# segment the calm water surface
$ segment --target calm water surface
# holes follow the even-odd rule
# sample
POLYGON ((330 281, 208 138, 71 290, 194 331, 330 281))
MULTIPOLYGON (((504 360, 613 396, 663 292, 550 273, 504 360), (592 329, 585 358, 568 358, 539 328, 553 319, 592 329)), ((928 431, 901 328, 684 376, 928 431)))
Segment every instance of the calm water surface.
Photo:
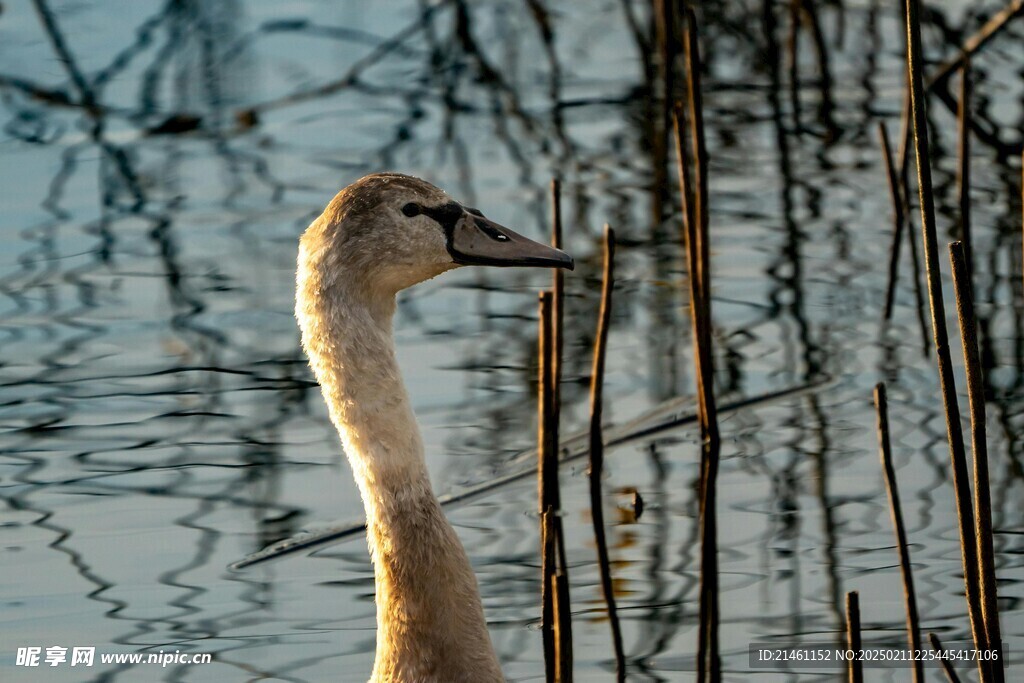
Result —
MULTIPOLYGON (((368 171, 391 169, 421 175, 534 238, 548 230, 547 182, 564 179, 567 243, 579 266, 568 278, 564 431, 582 428, 598 292, 601 224, 612 222, 622 241, 607 382, 609 419, 620 423, 694 388, 671 141, 665 137, 664 93, 679 91, 681 68, 667 79, 648 3, 624 2, 166 2, 81 2, 4 2, 0 22, 0 479, 3 586, 0 590, 0 678, 4 681, 365 681, 375 645, 372 571, 362 539, 235 573, 227 565, 283 537, 362 514, 356 489, 301 350, 291 312, 297 237, 337 190, 368 171), (16 648, 91 645, 104 652, 209 651, 213 665, 16 668, 16 648)), ((811 383, 814 390, 725 413, 719 509, 722 645, 727 680, 836 680, 837 672, 792 676, 747 670, 748 641, 841 642, 845 591, 860 590, 865 640, 902 639, 903 610, 897 559, 878 459, 870 388, 887 380, 894 445, 924 629, 954 642, 969 637, 947 452, 934 360, 924 356, 906 248, 891 325, 881 325, 890 237, 889 202, 874 128, 881 120, 898 140, 903 41, 894 2, 813 2, 824 51, 816 50, 812 22, 802 22, 793 69, 789 3, 716 3, 701 16, 711 174, 711 218, 717 386, 722 404, 811 383)), ((535 438, 536 294, 550 273, 462 269, 403 294, 396 323, 401 361, 423 429, 435 488, 444 493, 500 475, 535 438)), ((987 383, 989 444, 1003 632, 1017 672, 1024 671, 1023 514, 1024 330, 1020 248, 1020 145, 1024 24, 1016 24, 975 59, 978 133, 973 150, 975 284, 987 383)), ((609 452, 607 516, 631 681, 691 681, 697 628, 697 432, 686 426, 609 452), (640 491, 648 509, 637 522, 617 511, 630 486, 640 491)), ((477 570, 493 635, 510 681, 542 681, 535 484, 529 478, 449 511, 477 570)), ((597 577, 583 463, 563 469, 578 681, 611 680, 611 647, 597 577)), ((940 243, 957 235, 954 116, 938 97, 931 101, 940 243)), ((927 52, 938 63, 1001 2, 945 2, 924 27, 927 52)), ((909 680, 908 670, 871 670, 872 680, 909 680)), ((952 345, 962 388, 958 339, 952 345)))

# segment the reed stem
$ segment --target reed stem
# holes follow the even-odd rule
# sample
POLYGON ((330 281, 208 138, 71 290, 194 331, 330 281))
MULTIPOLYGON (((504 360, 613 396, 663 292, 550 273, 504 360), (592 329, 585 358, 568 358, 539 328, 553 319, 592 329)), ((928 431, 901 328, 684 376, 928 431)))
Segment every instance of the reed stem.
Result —
POLYGON ((963 63, 961 71, 961 84, 958 114, 958 171, 957 175, 959 207, 961 227, 961 239, 964 249, 969 274, 973 270, 972 237, 970 203, 970 180, 971 176, 970 151, 970 138, 971 116, 970 106, 971 98, 970 61, 968 57, 963 63))
POLYGON ((911 104, 909 66, 905 73, 903 106, 901 111, 900 140, 896 165, 899 182, 899 201, 907 230, 905 230, 910 251, 914 292, 917 306, 916 311, 922 339, 923 356, 928 357, 930 353, 930 345, 925 298, 921 283, 920 260, 917 243, 912 230, 912 220, 910 199, 911 195, 909 169, 909 151, 913 138, 913 125, 911 121, 911 104))
POLYGON ((710 298, 710 265, 708 231, 708 159, 705 142, 701 93, 699 39, 696 18, 692 8, 687 7, 683 40, 687 71, 688 110, 692 143, 694 184, 686 168, 688 160, 678 114, 676 118, 677 153, 684 207, 687 260, 689 268, 691 315, 695 347, 695 358, 703 445, 700 484, 701 494, 700 507, 702 540, 697 674, 700 681, 720 682, 718 579, 717 570, 716 487, 720 441, 713 387, 713 369, 710 298))
POLYGON ((557 674, 556 639, 554 613, 556 597, 553 589, 557 563, 557 534, 555 524, 557 509, 553 500, 553 481, 557 481, 557 454, 552 452, 549 434, 552 419, 551 382, 552 312, 552 292, 540 292, 539 302, 538 407, 538 488, 539 510, 541 517, 541 578, 542 608, 541 621, 547 683, 555 683, 557 674))
MULTIPOLYGON (((560 393, 562 373, 564 313, 564 269, 555 268, 553 274, 552 292, 553 330, 553 365, 552 369, 554 381, 552 386, 553 398, 553 408, 552 441, 558 448, 560 429, 560 393)), ((554 178, 551 182, 552 221, 552 233, 551 242, 553 247, 561 250, 563 243, 563 233, 561 213, 561 182, 554 178)))
POLYGON ((853 651, 854 655, 848 661, 848 683, 863 683, 862 663, 857 654, 862 648, 859 603, 859 595, 857 591, 849 591, 846 595, 847 639, 847 649, 853 651))
MULTIPOLYGON (((911 653, 917 653, 921 648, 918 612, 908 545, 902 514, 896 476, 892 460, 890 440, 886 388, 882 382, 875 386, 874 396, 877 414, 879 445, 881 462, 886 481, 892 520, 896 537, 903 583, 907 620, 908 646, 911 653)), ((924 679, 923 661, 918 658, 912 657, 913 683, 922 683, 924 679)))
POLYGON ((964 354, 971 422, 972 446, 974 465, 974 494, 975 534, 979 567, 981 611, 986 633, 988 649, 999 652, 999 658, 990 663, 992 679, 995 683, 1003 683, 1002 651, 998 609, 987 447, 984 379, 979 350, 971 284, 971 272, 965 245, 954 241, 949 246, 961 339, 964 354))
MULTIPOLYGON (((907 39, 907 55, 911 86, 911 104, 925 260, 933 332, 943 405, 945 414, 958 516, 958 524, 969 616, 976 649, 986 650, 987 639, 980 609, 976 548, 972 535, 974 525, 962 431, 946 325, 940 273, 928 139, 919 12, 919 0, 905 0, 907 39)), ((988 681, 987 664, 979 659, 979 670, 983 683, 988 681)))
MULTIPOLYGON (((564 310, 564 270, 556 268, 553 275, 552 300, 552 340, 549 346, 550 360, 551 415, 548 430, 549 449, 555 462, 554 467, 557 474, 557 463, 560 443, 561 381, 562 373, 564 310)), ((567 608, 562 612, 563 621, 559 628, 560 650, 572 662, 572 625, 568 607, 570 603, 567 555, 561 515, 560 488, 556 477, 552 485, 551 501, 557 513, 554 521, 558 559, 555 573, 561 576, 557 584, 560 592, 554 598, 566 602, 567 608)), ((554 178, 551 183, 552 205, 552 246, 561 249, 563 241, 561 211, 561 182, 554 178)))

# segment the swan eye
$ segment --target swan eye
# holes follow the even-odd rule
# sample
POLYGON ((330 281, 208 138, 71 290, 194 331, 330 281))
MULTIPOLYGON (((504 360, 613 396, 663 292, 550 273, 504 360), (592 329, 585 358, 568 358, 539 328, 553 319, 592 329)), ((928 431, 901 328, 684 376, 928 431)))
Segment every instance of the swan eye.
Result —
POLYGON ((408 203, 403 206, 401 210, 403 214, 407 217, 413 217, 418 215, 422 212, 419 204, 415 203, 408 203))

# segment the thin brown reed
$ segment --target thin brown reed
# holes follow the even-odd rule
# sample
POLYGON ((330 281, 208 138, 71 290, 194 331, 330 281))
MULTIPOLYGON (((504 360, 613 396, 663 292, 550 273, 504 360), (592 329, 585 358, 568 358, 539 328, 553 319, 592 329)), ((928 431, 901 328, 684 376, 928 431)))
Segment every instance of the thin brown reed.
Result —
POLYGON ((847 649, 853 651, 853 656, 848 659, 847 676, 849 683, 863 683, 863 676, 861 659, 857 655, 862 648, 859 606, 859 595, 857 591, 850 591, 846 595, 847 639, 847 649))
POLYGON ((964 244, 954 241, 949 247, 958 317, 965 363, 971 422, 972 445, 974 464, 974 493, 975 535, 979 565, 981 611, 985 626, 988 648, 1000 653, 998 661, 990 663, 992 679, 996 683, 1003 683, 1002 649, 998 610, 987 449, 984 381, 978 345, 968 257, 964 244))
POLYGON ((538 411, 538 496, 541 519, 541 543, 542 547, 541 574, 542 613, 541 621, 547 683, 553 683, 556 679, 556 668, 554 606, 556 598, 552 588, 557 564, 555 523, 557 508, 553 502, 553 483, 557 478, 557 454, 552 452, 549 436, 552 415, 551 386, 552 304, 552 293, 544 290, 539 297, 538 411))
POLYGON ((691 312, 697 370, 698 401, 703 441, 700 487, 701 493, 700 506, 702 539, 697 673, 700 681, 720 681, 718 580, 717 573, 717 532, 715 514, 716 486, 720 441, 713 387, 713 370, 710 298, 710 265, 708 231, 708 159, 705 142, 701 95, 699 37, 695 13, 687 7, 683 40, 687 74, 688 109, 692 147, 693 174, 687 172, 688 159, 677 110, 676 123, 677 152, 685 225, 685 239, 689 271, 691 312))
POLYGON ((548 570, 555 564, 556 550, 555 511, 548 506, 541 514, 542 579, 542 626, 545 661, 545 680, 549 683, 555 683, 558 679, 558 646, 556 613, 558 608, 556 575, 548 570))
MULTIPOLYGON (((950 683, 962 683, 948 658, 938 658, 949 682, 950 683)), ((929 635, 930 644, 935 651, 939 653, 943 652, 943 648, 939 639, 935 633, 931 632, 927 635, 929 635)))
POLYGON ((603 381, 614 284, 614 259, 615 243, 614 232, 610 226, 604 225, 604 266, 601 299, 590 384, 589 463, 589 492, 602 590, 608 611, 616 663, 617 681, 625 681, 625 659, 613 585, 605 531, 602 501, 602 479, 604 452, 602 428, 603 398, 603 381))
POLYGON ((921 283, 920 260, 917 243, 912 226, 912 221, 910 200, 912 193, 910 188, 909 165, 909 151, 913 138, 913 129, 911 119, 910 73, 908 68, 904 82, 904 97, 901 115, 900 136, 896 165, 899 181, 899 201, 906 225, 906 232, 910 255, 917 316, 922 338, 923 355, 928 358, 930 351, 930 341, 924 292, 921 283))
MULTIPOLYGON (((892 460, 890 440, 886 388, 882 382, 875 386, 874 396, 877 414, 880 457, 888 492, 892 520, 896 537, 903 583, 907 620, 908 646, 911 653, 917 653, 921 647, 919 620, 907 539, 903 521, 897 482, 892 460)), ((923 664, 922 660, 915 657, 912 661, 914 683, 922 683, 924 679, 923 664)))
POLYGON ((897 164, 905 198, 910 196, 908 181, 909 175, 909 150, 912 143, 911 102, 909 72, 907 72, 904 84, 904 95, 901 112, 900 135, 899 145, 897 149, 897 164))
POLYGON ((959 207, 961 230, 961 240, 963 244, 969 273, 973 270, 973 265, 970 202, 970 183, 971 175, 970 157, 971 97, 970 62, 969 58, 964 60, 961 72, 961 84, 958 114, 958 171, 957 175, 959 207))
MULTIPOLYGON (((554 466, 556 471, 560 439, 561 377, 562 373, 564 305, 564 270, 555 268, 553 277, 552 300, 552 342, 549 346, 550 359, 551 421, 548 430, 549 449, 556 462, 554 466)), ((554 522, 556 534, 556 545, 558 557, 556 570, 563 578, 558 582, 559 592, 555 599, 570 603, 567 559, 561 515, 556 515, 554 522)), ((551 183, 552 207, 552 246, 561 249, 563 240, 561 213, 561 182, 554 178, 551 183)), ((572 652, 572 630, 570 614, 567 608, 563 613, 563 622, 559 629, 561 652, 567 653, 570 663, 572 652)), ((553 486, 551 502, 557 512, 561 509, 560 490, 556 476, 553 486)))
MULTIPOLYGON (((556 447, 559 443, 560 423, 560 389, 562 373, 564 310, 564 269, 555 268, 553 274, 552 292, 553 322, 553 372, 554 380, 552 388, 553 396, 553 432, 550 438, 556 447)), ((563 234, 561 212, 561 182, 557 179, 551 180, 552 231, 551 242, 553 247, 561 250, 563 242, 563 234)))
MULTIPOLYGON (((686 54, 688 107, 691 130, 694 174, 696 185, 693 195, 694 203, 696 250, 699 255, 697 262, 702 306, 701 315, 706 321, 710 322, 710 266, 708 232, 709 222, 708 160, 705 138, 701 83, 701 61, 697 21, 692 8, 686 8, 686 31, 684 35, 684 49, 686 54)), ((710 348, 710 325, 706 325, 703 331, 706 338, 705 348, 710 348)), ((717 422, 712 406, 708 406, 707 422, 717 422)), ((707 428, 717 430, 717 424, 707 428)), ((710 374, 705 374, 706 378, 710 379, 710 374)))
MULTIPOLYGON (((556 597, 552 605, 555 635, 554 639, 554 675, 553 680, 559 683, 562 679, 562 672, 563 668, 562 655, 558 634, 558 625, 560 621, 562 605, 560 600, 557 597, 559 593, 559 584, 558 575, 556 574, 551 576, 551 581, 548 587, 550 594, 556 597)), ((548 520, 547 525, 551 529, 550 533, 553 539, 555 531, 550 527, 554 526, 548 520)), ((550 518, 552 515, 546 515, 550 518)))
MULTIPOLYGON (((947 334, 939 262, 928 140, 919 11, 919 0, 905 0, 907 35, 907 55, 911 86, 911 102, 915 149, 926 268, 933 332, 941 390, 946 421, 958 517, 968 610, 976 649, 986 650, 987 640, 980 608, 976 548, 972 537, 974 524, 963 437, 947 334)), ((978 660, 983 683, 988 680, 986 663, 978 660)))

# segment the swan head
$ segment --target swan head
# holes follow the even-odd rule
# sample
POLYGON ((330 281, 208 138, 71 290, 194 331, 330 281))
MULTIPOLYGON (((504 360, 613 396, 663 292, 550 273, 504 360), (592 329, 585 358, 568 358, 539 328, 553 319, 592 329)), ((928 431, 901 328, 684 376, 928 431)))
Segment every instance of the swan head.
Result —
POLYGON ((562 251, 527 238, 485 217, 481 211, 456 201, 440 189, 421 179, 396 173, 378 173, 364 177, 340 191, 302 237, 300 260, 318 269, 322 286, 341 279, 357 282, 382 294, 389 295, 457 267, 467 265, 551 267, 573 269, 573 258, 562 251))

